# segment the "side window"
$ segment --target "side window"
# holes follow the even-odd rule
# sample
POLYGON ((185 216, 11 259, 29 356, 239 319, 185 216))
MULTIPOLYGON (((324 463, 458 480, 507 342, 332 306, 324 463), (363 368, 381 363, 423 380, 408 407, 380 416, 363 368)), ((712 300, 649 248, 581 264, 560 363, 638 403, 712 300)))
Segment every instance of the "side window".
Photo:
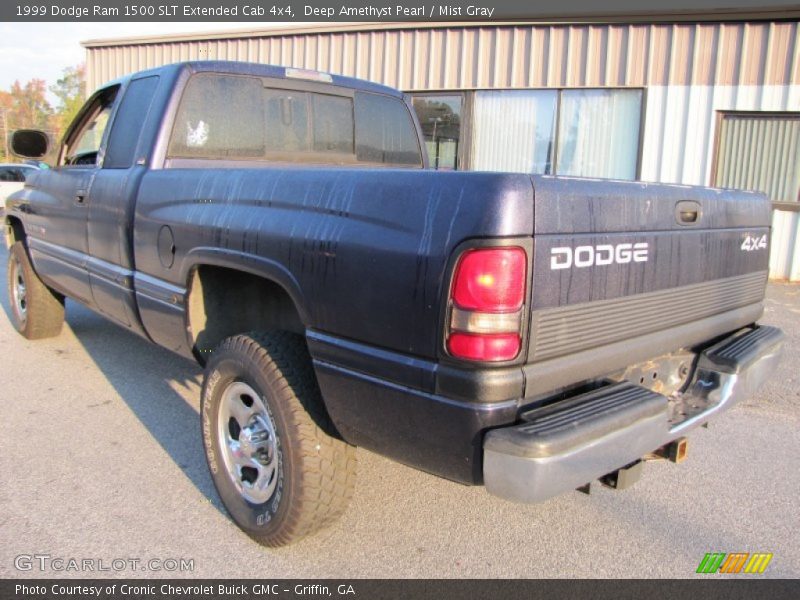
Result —
POLYGON ((263 103, 259 101, 264 93, 261 79, 250 77, 236 77, 214 74, 200 74, 192 77, 186 86, 176 117, 168 152, 169 156, 196 158, 262 158, 265 152, 265 119, 263 103))
POLYGON ((308 94, 291 90, 265 89, 263 93, 265 116, 265 147, 268 152, 305 152, 309 150, 308 137, 308 94))
POLYGON ((354 161, 353 102, 348 97, 294 90, 267 87, 261 78, 216 74, 197 74, 188 82, 179 106, 169 145, 168 156, 180 158, 288 160, 302 162, 354 161))
POLYGON ((319 94, 313 94, 313 116, 314 130, 313 149, 317 152, 327 152, 347 154, 354 154, 353 103, 349 98, 319 94))
POLYGON ((402 101, 391 97, 367 93, 357 93, 355 97, 356 137, 356 154, 359 161, 407 166, 405 165, 422 166, 422 161, 416 131, 407 107, 402 101))
POLYGON ((264 97, 266 120, 265 138, 268 158, 288 155, 291 160, 310 162, 318 159, 317 154, 330 154, 349 155, 351 162, 354 151, 353 134, 353 115, 352 100, 346 97, 268 88, 264 90, 264 97))
POLYGON ((71 131, 65 142, 62 152, 61 164, 69 166, 74 165, 96 165, 100 147, 107 124, 112 111, 119 86, 100 92, 83 110, 79 117, 79 124, 77 128, 71 131))
POLYGON ((79 154, 97 153, 99 150, 103 134, 107 125, 111 110, 111 106, 104 106, 100 111, 86 126, 78 138, 74 147, 73 157, 79 154))
POLYGON ((149 113, 159 80, 158 75, 131 81, 123 97, 109 136, 103 167, 112 169, 121 168, 130 168, 133 164, 142 128, 149 113))

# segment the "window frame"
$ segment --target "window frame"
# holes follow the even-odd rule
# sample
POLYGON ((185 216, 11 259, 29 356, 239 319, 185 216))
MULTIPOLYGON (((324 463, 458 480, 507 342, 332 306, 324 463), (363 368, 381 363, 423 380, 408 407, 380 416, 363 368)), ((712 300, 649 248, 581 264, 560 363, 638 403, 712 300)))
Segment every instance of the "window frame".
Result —
MULTIPOLYGON (((411 105, 413 109, 413 100, 418 97, 422 98, 441 97, 450 97, 459 96, 461 100, 460 130, 459 131, 458 150, 456 156, 456 171, 462 171, 469 170, 471 166, 468 161, 471 159, 469 150, 471 142, 472 100, 473 93, 466 90, 457 90, 449 91, 445 90, 425 91, 414 90, 407 93, 411 101, 411 105)), ((424 139, 421 122, 418 121, 418 116, 414 108, 414 114, 415 120, 420 126, 420 133, 424 139)))
POLYGON ((122 90, 122 83, 116 83, 97 90, 86 102, 69 128, 65 133, 58 153, 57 168, 102 168, 106 145, 114 120, 122 90), (85 131, 88 124, 98 117, 106 106, 110 108, 109 116, 98 147, 96 159, 94 164, 65 164, 67 153, 80 138, 85 131))
MULTIPOLYGON (((634 170, 634 178, 630 181, 637 181, 641 180, 642 157, 644 138, 644 130, 646 111, 647 88, 634 86, 630 87, 620 86, 603 87, 587 86, 581 87, 564 87, 554 88, 557 92, 556 115, 555 114, 556 126, 554 138, 554 150, 553 163, 555 172, 553 176, 571 176, 558 174, 558 157, 560 141, 559 134, 561 122, 562 99, 564 92, 573 91, 593 91, 597 90, 606 91, 640 91, 641 95, 640 110, 638 129, 638 134, 636 142, 636 162, 634 170)), ((589 175, 579 177, 594 177, 589 175)))
POLYGON ((353 122, 354 132, 354 148, 357 164, 372 168, 372 167, 394 169, 404 169, 427 170, 429 166, 428 161, 427 152, 424 148, 424 139, 421 134, 421 130, 418 126, 418 121, 412 104, 407 99, 406 94, 399 98, 395 96, 364 90, 354 90, 354 96, 353 100, 354 114, 353 122), (355 94, 359 94, 376 96, 386 98, 402 106, 405 110, 409 122, 413 128, 413 137, 416 143, 417 153, 419 160, 417 164, 374 162, 358 160, 358 143, 356 123, 356 109, 355 94))
POLYGON ((142 137, 148 122, 152 114, 153 108, 157 104, 161 82, 161 74, 147 74, 132 77, 119 88, 113 101, 113 107, 106 128, 101 145, 102 149, 102 160, 98 160, 97 167, 114 171, 122 171, 145 164, 145 158, 138 156, 139 148, 143 141, 142 137), (105 162, 107 149, 118 120, 118 115, 132 85, 148 79, 156 79, 156 86, 146 112, 141 115, 141 124, 134 144, 132 161, 129 166, 106 166, 105 162))

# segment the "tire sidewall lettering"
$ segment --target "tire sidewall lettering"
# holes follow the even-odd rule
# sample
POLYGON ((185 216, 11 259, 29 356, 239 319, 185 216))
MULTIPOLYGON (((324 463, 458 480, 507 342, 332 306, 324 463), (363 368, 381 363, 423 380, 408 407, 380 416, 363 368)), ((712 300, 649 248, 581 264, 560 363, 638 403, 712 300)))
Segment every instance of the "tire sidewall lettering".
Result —
POLYGON ((224 357, 217 361, 212 360, 209 364, 209 370, 203 392, 202 413, 202 431, 207 460, 216 488, 228 511, 236 522, 245 530, 258 531, 273 525, 282 507, 281 500, 284 496, 285 476, 287 468, 282 443, 284 426, 275 416, 270 395, 264 391, 270 389, 259 373, 253 373, 254 367, 243 369, 234 361, 224 357), (273 496, 263 504, 255 505, 243 498, 233 484, 220 456, 222 451, 217 433, 217 422, 220 398, 227 385, 236 380, 245 382, 259 393, 275 426, 278 467, 278 482, 273 496))

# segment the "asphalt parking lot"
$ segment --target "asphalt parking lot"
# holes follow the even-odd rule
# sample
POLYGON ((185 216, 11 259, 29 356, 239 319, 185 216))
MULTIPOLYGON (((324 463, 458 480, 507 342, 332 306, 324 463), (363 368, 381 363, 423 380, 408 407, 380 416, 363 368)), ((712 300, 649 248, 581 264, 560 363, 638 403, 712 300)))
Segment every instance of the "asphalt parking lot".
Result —
MULTIPOLYGON (((784 359, 774 379, 762 392, 690 436, 689 459, 684 464, 647 463, 642 480, 625 493, 594 486, 591 496, 573 492, 539 505, 515 505, 487 495, 482 488, 461 487, 359 449, 359 483, 350 509, 336 526, 287 549, 265 550, 237 530, 222 508, 206 470, 199 432, 198 402, 201 373, 197 366, 120 329, 74 303, 68 303, 68 322, 60 338, 38 342, 26 342, 10 326, 4 275, 0 303, 0 424, 0 577, 90 577, 99 573, 41 570, 34 560, 31 571, 18 571, 16 557, 36 554, 108 565, 115 559, 192 559, 193 572, 142 571, 140 567, 102 572, 101 576, 282 577, 691 577, 706 552, 770 552, 775 554, 764 576, 800 577, 799 501, 800 475, 800 286, 770 284, 764 322, 782 327, 789 334, 784 359)), ((4 273, 7 253, 1 249, 0 270, 4 273)))

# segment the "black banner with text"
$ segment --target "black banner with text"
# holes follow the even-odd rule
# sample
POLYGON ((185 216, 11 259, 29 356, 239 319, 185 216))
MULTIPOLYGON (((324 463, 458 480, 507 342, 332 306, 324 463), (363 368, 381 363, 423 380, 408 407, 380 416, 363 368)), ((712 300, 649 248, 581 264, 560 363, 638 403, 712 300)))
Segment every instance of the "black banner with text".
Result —
POLYGON ((772 600, 793 599, 800 595, 800 581, 796 580, 632 580, 611 581, 583 580, 393 580, 389 579, 293 580, 113 580, 65 580, 0 580, 0 598, 7 600, 125 600, 138 599, 161 600, 181 599, 202 600, 247 600, 281 598, 294 600, 323 598, 443 600, 468 598, 472 600, 497 600, 525 598, 531 600, 559 600, 563 598, 590 598, 598 600, 617 600, 645 598, 654 600, 684 597, 701 597, 707 600, 747 600, 757 597, 768 597, 772 600))
POLYGON ((610 0, 600 3, 590 0, 534 0, 523 3, 513 0, 431 2, 424 0, 391 0, 387 1, 347 0, 314 2, 290 0, 96 0, 11 0, 0 4, 0 18, 4 21, 31 22, 64 21, 98 21, 137 22, 160 21, 178 22, 226 21, 248 23, 275 21, 289 22, 422 21, 549 20, 617 20, 644 19, 679 20, 705 17, 719 20, 730 18, 751 18, 788 19, 800 16, 797 0, 769 0, 765 3, 757 3, 752 0, 659 0, 644 3, 639 0, 610 0))

